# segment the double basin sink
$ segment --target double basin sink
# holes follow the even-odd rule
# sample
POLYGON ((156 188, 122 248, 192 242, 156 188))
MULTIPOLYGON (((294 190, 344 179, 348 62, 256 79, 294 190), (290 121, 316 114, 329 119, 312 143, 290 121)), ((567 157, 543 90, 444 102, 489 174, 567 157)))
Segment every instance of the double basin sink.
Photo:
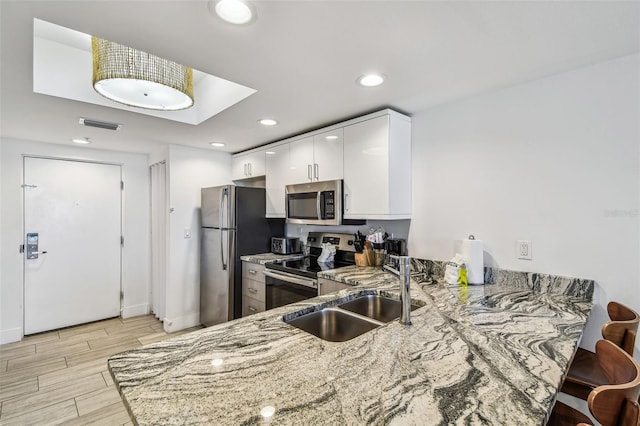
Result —
MULTIPOLYGON (((285 322, 322 339, 334 342, 343 342, 354 338, 400 317, 401 313, 401 301, 378 295, 365 295, 345 303, 340 304, 333 308, 327 308, 290 319, 285 319, 285 322)), ((412 311, 420 306, 411 304, 412 311)))

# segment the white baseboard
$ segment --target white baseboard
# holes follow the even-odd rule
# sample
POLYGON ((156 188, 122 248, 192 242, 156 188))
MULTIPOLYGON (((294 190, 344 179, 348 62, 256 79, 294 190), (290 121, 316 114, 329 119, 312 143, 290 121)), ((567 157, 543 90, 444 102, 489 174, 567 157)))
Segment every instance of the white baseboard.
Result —
POLYGON ((23 336, 22 327, 4 330, 0 330, 0 344, 10 343, 20 341, 23 336))
POLYGON ((198 311, 197 313, 193 313, 171 319, 167 318, 163 318, 163 327, 165 332, 170 333, 182 330, 199 325, 200 325, 200 316, 198 311))
POLYGON ((138 304, 140 305, 127 306, 122 308, 122 318, 128 318, 143 315, 150 313, 148 304, 138 304))

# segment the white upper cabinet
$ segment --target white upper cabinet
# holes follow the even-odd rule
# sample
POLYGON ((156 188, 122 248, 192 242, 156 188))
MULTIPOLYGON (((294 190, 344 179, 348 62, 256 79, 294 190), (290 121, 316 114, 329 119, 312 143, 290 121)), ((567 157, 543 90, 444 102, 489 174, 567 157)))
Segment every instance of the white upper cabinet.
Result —
POLYGON ((407 219, 411 217, 411 125, 410 118, 389 110, 387 114, 373 118, 344 127, 344 164, 348 166, 344 170, 344 219, 376 219, 380 220, 399 219, 407 219))
POLYGON ((266 217, 271 218, 285 218, 285 186, 291 183, 290 154, 290 144, 286 143, 278 146, 270 147, 266 150, 266 217))
POLYGON ((252 151, 248 153, 235 155, 232 158, 232 164, 231 168, 232 176, 232 180, 238 180, 262 176, 264 176, 266 171, 265 164, 265 148, 257 151, 252 151))
POLYGON ((313 173, 314 181, 321 181, 343 179, 343 128, 338 128, 334 130, 318 134, 313 136, 314 144, 314 162, 313 173))
POLYGON ((343 178, 343 128, 338 128, 331 131, 324 132, 319 134, 290 142, 290 165, 292 172, 290 183, 303 183, 313 181, 323 181, 343 178))
POLYGON ((313 176, 314 149, 313 144, 313 136, 301 139, 290 142, 290 175, 291 181, 286 184, 304 183, 311 181, 313 176))

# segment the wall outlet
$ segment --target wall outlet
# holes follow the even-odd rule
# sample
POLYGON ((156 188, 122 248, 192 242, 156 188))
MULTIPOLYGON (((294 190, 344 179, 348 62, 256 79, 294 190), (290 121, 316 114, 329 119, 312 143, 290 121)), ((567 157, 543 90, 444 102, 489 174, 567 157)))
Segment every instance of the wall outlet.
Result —
POLYGON ((531 240, 517 240, 517 251, 516 255, 518 259, 532 260, 532 245, 531 240))
POLYGON ((186 227, 185 229, 184 227, 184 239, 191 238, 191 228, 186 227))

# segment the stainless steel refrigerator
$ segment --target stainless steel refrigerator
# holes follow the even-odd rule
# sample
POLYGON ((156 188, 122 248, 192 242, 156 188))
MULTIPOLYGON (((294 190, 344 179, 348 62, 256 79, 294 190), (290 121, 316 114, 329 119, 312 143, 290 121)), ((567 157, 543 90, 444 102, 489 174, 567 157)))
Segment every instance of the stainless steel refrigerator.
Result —
POLYGON ((265 219, 265 190, 261 188, 241 187, 233 185, 201 189, 201 220, 202 224, 201 241, 200 313, 200 320, 203 325, 208 326, 224 322, 241 317, 242 295, 242 265, 239 256, 270 252, 270 237, 284 235, 284 219, 265 219))

